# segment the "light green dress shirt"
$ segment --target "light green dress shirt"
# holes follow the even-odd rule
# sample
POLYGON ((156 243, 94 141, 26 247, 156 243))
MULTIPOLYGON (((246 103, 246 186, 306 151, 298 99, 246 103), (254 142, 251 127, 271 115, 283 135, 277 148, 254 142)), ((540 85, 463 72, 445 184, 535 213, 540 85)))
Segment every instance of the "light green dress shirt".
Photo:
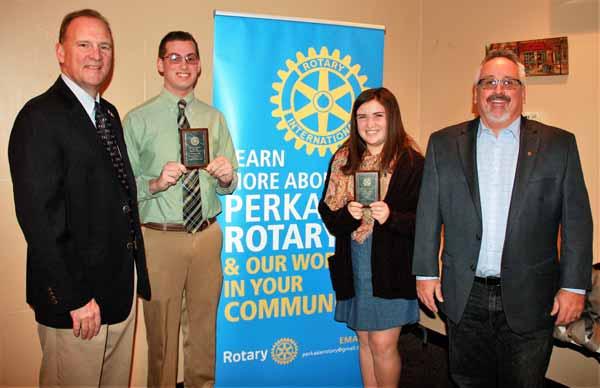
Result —
MULTIPOLYGON (((128 154, 137 183, 140 217, 142 222, 174 223, 183 224, 183 192, 182 179, 166 190, 152 194, 149 190, 149 181, 160 176, 163 166, 170 161, 181 161, 181 154, 179 134, 177 123, 178 108, 177 104, 180 98, 163 89, 159 95, 147 101, 127 114, 123 122, 124 133, 128 154)), ((217 156, 223 156, 230 161, 234 169, 234 178, 229 187, 224 188, 219 185, 217 180, 204 170, 200 170, 200 179, 203 219, 214 217, 221 212, 221 204, 216 194, 231 194, 237 185, 237 171, 238 165, 232 140, 223 115, 216 109, 197 99, 192 92, 184 98, 187 104, 185 112, 191 128, 208 128, 210 161, 214 160, 217 156)))

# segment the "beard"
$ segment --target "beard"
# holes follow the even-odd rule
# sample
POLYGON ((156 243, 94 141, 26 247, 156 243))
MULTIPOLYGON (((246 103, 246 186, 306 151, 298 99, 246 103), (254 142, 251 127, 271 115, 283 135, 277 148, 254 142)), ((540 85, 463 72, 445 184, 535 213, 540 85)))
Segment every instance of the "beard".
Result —
POLYGON ((492 94, 485 99, 488 105, 480 104, 480 116, 485 119, 485 121, 491 124, 500 124, 504 123, 511 118, 511 112, 509 106, 511 102, 511 98, 504 94, 492 94), (498 101, 499 100, 505 102, 505 107, 503 111, 499 114, 494 112, 494 109, 492 105, 494 101, 498 101))
POLYGON ((505 111, 499 115, 492 113, 491 110, 487 110, 483 109, 485 110, 479 113, 488 122, 495 124, 500 124, 506 122, 510 117, 510 112, 506 110, 507 111, 505 111))

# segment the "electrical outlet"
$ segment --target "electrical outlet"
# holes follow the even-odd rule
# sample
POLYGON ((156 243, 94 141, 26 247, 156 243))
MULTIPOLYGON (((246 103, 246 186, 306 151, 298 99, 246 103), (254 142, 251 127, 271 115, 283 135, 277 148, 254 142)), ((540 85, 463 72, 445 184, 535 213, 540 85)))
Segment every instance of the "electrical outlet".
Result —
POLYGON ((541 121, 541 113, 539 112, 523 112, 523 116, 524 116, 528 119, 532 120, 541 121))

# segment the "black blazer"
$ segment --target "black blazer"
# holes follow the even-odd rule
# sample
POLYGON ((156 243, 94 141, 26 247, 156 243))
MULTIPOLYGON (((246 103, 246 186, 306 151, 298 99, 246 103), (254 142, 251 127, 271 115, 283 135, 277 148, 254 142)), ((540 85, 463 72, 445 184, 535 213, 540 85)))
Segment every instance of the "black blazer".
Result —
POLYGON ((148 300, 150 292, 136 199, 136 188, 127 154, 117 109, 103 99, 100 103, 107 109, 124 160, 130 188, 128 193, 119 182, 110 158, 97 137, 94 125, 76 97, 60 77, 49 90, 27 102, 16 118, 10 137, 8 150, 17 218, 27 242, 26 299, 34 310, 38 323, 57 328, 71 328, 72 322, 69 312, 86 304, 93 297, 100 306, 102 322, 111 324, 123 321, 130 311, 133 293, 134 259, 137 269, 139 294, 148 300), (130 237, 128 212, 133 214, 135 238, 130 237))
MULTIPOLYGON (((501 284, 503 305, 509 326, 516 332, 523 333, 552 326, 555 318, 550 316, 554 297, 559 288, 590 289, 592 256, 592 217, 575 138, 570 132, 522 118, 520 130, 520 146, 509 212, 501 266, 501 284), (560 259, 556 244, 560 226, 560 259)), ((442 289, 445 302, 439 306, 453 322, 460 322, 472 287, 481 244, 482 230, 481 208, 477 175, 476 140, 479 118, 433 133, 429 141, 418 208, 413 267, 415 275, 439 276, 438 256, 440 244, 440 233, 444 225, 444 245, 442 255, 442 289)))
MULTIPOLYGON (((411 264, 415 224, 415 215, 424 162, 423 156, 411 150, 412 162, 406 152, 399 159, 391 178, 385 200, 390 209, 390 216, 383 225, 376 220, 374 224, 371 261, 373 296, 390 299, 395 298, 415 299, 416 295, 415 277, 412 275, 411 264)), ((360 226, 360 221, 353 218, 345 206, 333 212, 324 201, 331 173, 331 162, 319 209, 320 215, 329 232, 336 238, 335 247, 335 254, 328 259, 331 279, 337 300, 349 299, 355 296, 351 254, 351 233, 360 226)))

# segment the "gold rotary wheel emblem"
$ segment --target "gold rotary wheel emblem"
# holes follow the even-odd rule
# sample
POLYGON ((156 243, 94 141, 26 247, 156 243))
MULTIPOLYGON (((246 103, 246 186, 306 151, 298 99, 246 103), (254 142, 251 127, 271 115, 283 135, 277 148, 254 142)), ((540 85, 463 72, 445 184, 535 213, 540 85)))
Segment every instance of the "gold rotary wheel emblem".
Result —
POLYGON ((274 343, 271 350, 271 357, 277 364, 284 365, 291 363, 296 357, 298 352, 298 347, 296 343, 293 339, 289 338, 281 338, 274 343))
POLYGON ((280 119, 276 129, 286 132, 284 137, 286 141, 294 141, 295 148, 299 149, 304 145, 309 156, 317 149, 320 156, 325 156, 328 150, 333 154, 348 136, 352 104, 358 94, 366 89, 365 84, 367 77, 360 74, 360 64, 351 65, 351 56, 340 57, 340 51, 336 49, 330 55, 327 47, 321 47, 319 54, 311 46, 306 57, 302 52, 296 52, 296 62, 290 59, 286 61, 287 70, 279 70, 278 75, 281 81, 273 83, 272 87, 278 93, 269 100, 277 106, 272 112, 272 116, 280 119))

